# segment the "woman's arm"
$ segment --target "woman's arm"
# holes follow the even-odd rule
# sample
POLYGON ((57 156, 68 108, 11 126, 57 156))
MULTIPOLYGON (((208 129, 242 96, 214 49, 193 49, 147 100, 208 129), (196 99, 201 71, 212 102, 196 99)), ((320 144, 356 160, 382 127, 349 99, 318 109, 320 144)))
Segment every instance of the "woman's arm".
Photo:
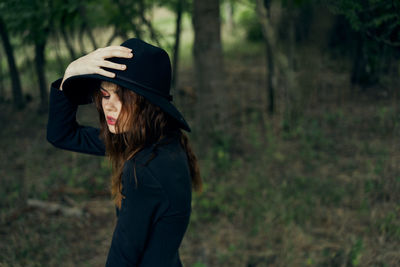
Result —
POLYGON ((99 129, 92 127, 79 125, 76 120, 76 115, 78 106, 71 103, 66 97, 63 92, 59 89, 62 80, 61 78, 51 83, 49 106, 49 114, 47 128, 47 140, 56 147, 77 152, 103 156, 105 155, 105 147, 103 142, 99 137, 99 129))
POLYGON ((125 65, 111 62, 105 59, 113 57, 120 57, 129 58, 133 56, 129 48, 121 46, 109 46, 104 48, 100 48, 71 62, 65 71, 63 78, 57 80, 51 84, 48 122, 47 129, 47 140, 55 146, 62 149, 91 154, 105 156, 105 148, 104 144, 99 137, 99 129, 87 126, 79 125, 76 120, 77 105, 73 104, 67 99, 62 91, 63 82, 68 78, 77 75, 96 73, 111 78, 115 77, 115 73, 103 69, 103 67, 120 70, 126 69, 125 65))

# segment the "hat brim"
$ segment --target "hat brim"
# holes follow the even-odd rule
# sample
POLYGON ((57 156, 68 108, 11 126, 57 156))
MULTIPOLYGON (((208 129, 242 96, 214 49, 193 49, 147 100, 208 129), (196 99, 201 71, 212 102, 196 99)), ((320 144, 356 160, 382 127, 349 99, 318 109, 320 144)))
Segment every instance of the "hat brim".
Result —
POLYGON ((99 88, 101 81, 106 81, 114 83, 131 90, 143 96, 151 103, 160 107, 164 111, 176 119, 181 128, 189 132, 192 132, 188 124, 176 107, 169 101, 165 98, 146 89, 134 84, 118 79, 118 76, 111 78, 97 74, 84 74, 70 77, 65 80, 63 84, 63 91, 66 97, 73 103, 77 105, 83 105, 93 103, 93 93, 99 88))

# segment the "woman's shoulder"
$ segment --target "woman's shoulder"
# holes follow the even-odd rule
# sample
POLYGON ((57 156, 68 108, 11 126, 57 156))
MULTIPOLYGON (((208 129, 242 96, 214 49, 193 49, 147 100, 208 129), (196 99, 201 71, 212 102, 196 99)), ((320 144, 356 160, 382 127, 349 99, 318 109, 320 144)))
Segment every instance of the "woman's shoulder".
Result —
POLYGON ((154 144, 141 151, 138 156, 133 158, 126 162, 124 169, 129 172, 131 177, 133 177, 135 169, 138 182, 145 186, 158 187, 163 188, 175 211, 186 212, 190 210, 191 196, 191 178, 186 153, 180 144, 180 139, 173 139, 169 142, 161 145, 154 144))
POLYGON ((158 142, 146 147, 142 150, 134 157, 127 162, 128 166, 136 166, 137 169, 144 169, 151 173, 162 185, 169 182, 175 182, 175 179, 184 177, 189 178, 190 174, 186 152, 181 145, 179 139, 175 138, 171 138, 166 143, 158 142))

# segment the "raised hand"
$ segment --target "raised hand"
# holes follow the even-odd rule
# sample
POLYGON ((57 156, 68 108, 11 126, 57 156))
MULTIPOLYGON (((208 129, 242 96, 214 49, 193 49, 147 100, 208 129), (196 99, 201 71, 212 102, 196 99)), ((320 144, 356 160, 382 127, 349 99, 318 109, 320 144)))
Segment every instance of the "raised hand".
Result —
POLYGON ((105 67, 120 70, 126 69, 126 65, 114 63, 104 59, 113 57, 130 58, 133 56, 132 50, 126 47, 122 46, 107 46, 109 47, 99 48, 94 51, 75 60, 70 63, 65 71, 63 79, 59 89, 62 90, 62 85, 66 79, 72 76, 84 74, 99 74, 107 77, 114 78, 115 74, 111 72, 105 70, 100 67, 105 67))

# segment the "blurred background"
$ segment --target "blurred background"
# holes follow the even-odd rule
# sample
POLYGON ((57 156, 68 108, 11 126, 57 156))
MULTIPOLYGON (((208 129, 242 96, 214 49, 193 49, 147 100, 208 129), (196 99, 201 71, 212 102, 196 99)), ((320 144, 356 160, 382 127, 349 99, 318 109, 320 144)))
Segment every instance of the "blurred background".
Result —
MULTIPOLYGON (((400 112, 399 108, 400 64, 400 2, 396 0, 164 0, 62 0, 1 0, 0 5, 0 107, 1 129, 0 180, 0 266, 104 266, 116 218, 109 192, 111 168, 106 158, 58 149, 46 141, 49 90, 51 82, 62 77, 69 62, 100 47, 119 44, 130 37, 137 37, 168 50, 173 66, 172 92, 175 103, 192 128, 189 138, 199 161, 203 183, 203 194, 193 194, 191 221, 180 249, 183 266, 205 267, 214 266, 400 266, 400 112)), ((98 116, 93 105, 79 106, 77 119, 80 124, 98 127, 98 116)))

